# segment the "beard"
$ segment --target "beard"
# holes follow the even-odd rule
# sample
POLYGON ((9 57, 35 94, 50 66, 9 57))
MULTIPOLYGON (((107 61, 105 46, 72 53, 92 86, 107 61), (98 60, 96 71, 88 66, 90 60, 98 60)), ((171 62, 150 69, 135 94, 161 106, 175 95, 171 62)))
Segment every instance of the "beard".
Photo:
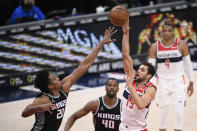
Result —
POLYGON ((135 81, 139 83, 145 80, 145 78, 143 77, 135 77, 135 81))
POLYGON ((117 95, 114 93, 107 93, 107 96, 112 99, 113 98, 117 95))

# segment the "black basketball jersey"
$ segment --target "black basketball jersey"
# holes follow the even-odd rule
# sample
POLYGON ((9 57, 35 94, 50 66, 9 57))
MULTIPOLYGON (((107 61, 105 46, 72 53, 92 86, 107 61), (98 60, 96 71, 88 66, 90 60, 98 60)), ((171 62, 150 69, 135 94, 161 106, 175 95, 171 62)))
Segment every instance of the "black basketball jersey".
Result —
POLYGON ((35 122, 33 127, 31 131, 58 131, 59 128, 61 124, 63 118, 66 105, 67 98, 67 94, 60 90, 60 92, 59 96, 52 96, 49 94, 42 93, 37 96, 38 97, 40 97, 42 95, 47 95, 49 98, 51 103, 56 105, 59 108, 55 109, 51 109, 52 113, 51 115, 48 111, 44 111, 36 113, 35 114, 35 122))
POLYGON ((94 114, 95 126, 95 131, 119 131, 119 125, 121 121, 121 114, 120 116, 121 108, 121 101, 118 97, 116 104, 112 107, 107 107, 109 106, 105 105, 104 101, 104 97, 99 97, 99 106, 96 113, 94 114))

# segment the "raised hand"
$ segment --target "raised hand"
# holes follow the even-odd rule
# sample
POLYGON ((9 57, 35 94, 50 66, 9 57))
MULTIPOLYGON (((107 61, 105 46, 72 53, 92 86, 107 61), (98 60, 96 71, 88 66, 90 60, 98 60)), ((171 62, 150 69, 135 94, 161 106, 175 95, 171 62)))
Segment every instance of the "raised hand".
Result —
POLYGON ((124 73, 127 75, 124 76, 125 82, 126 80, 127 87, 129 87, 131 89, 136 89, 132 86, 133 76, 129 76, 128 73, 124 73))
POLYGON ((187 93, 189 97, 193 94, 193 89, 194 91, 193 86, 193 82, 190 82, 190 83, 187 89, 187 93))
POLYGON ((52 113, 51 109, 54 109, 59 108, 54 104, 48 103, 50 104, 41 104, 40 107, 41 111, 48 111, 51 115, 52 113))
POLYGON ((111 28, 110 26, 109 28, 105 30, 104 36, 102 40, 104 43, 109 43, 117 41, 115 40, 117 39, 111 39, 112 35, 116 33, 118 31, 113 27, 111 28))

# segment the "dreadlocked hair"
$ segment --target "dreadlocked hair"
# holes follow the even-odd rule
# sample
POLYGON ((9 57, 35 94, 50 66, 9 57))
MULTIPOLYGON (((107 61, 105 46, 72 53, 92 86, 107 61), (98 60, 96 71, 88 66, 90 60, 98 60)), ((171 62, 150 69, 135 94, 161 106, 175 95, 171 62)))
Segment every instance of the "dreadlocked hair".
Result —
POLYGON ((43 70, 39 72, 36 76, 35 81, 34 79, 35 87, 36 88, 40 90, 40 91, 45 93, 49 93, 48 85, 50 84, 49 76, 49 72, 47 70, 43 70))

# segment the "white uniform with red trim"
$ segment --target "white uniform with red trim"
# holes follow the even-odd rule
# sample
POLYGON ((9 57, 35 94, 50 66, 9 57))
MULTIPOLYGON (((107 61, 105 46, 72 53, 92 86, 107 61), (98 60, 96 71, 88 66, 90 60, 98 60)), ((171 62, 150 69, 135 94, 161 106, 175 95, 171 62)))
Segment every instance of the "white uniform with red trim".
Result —
POLYGON ((173 43, 168 46, 166 46, 163 44, 162 44, 161 40, 158 40, 156 44, 157 48, 157 53, 156 51, 157 57, 157 72, 158 80, 157 87, 158 87, 156 100, 158 105, 160 106, 164 106, 169 104, 184 103, 185 99, 185 95, 184 88, 185 87, 184 80, 184 69, 182 57, 182 54, 179 49, 179 39, 175 38, 173 43))
MULTIPOLYGON (((146 127, 147 123, 147 117, 149 110, 150 103, 146 108, 142 109, 138 109, 138 107, 137 107, 132 99, 132 97, 128 88, 129 87, 125 87, 123 94, 122 103, 122 109, 121 116, 122 118, 121 123, 119 127, 119 131, 147 131, 146 127)), ((147 82, 149 83, 143 85, 139 88, 135 89, 137 90, 135 91, 141 96, 145 93, 146 89, 152 86, 155 87, 151 82, 147 82)), ((133 80, 133 86, 136 88, 136 82, 137 81, 133 80)))

